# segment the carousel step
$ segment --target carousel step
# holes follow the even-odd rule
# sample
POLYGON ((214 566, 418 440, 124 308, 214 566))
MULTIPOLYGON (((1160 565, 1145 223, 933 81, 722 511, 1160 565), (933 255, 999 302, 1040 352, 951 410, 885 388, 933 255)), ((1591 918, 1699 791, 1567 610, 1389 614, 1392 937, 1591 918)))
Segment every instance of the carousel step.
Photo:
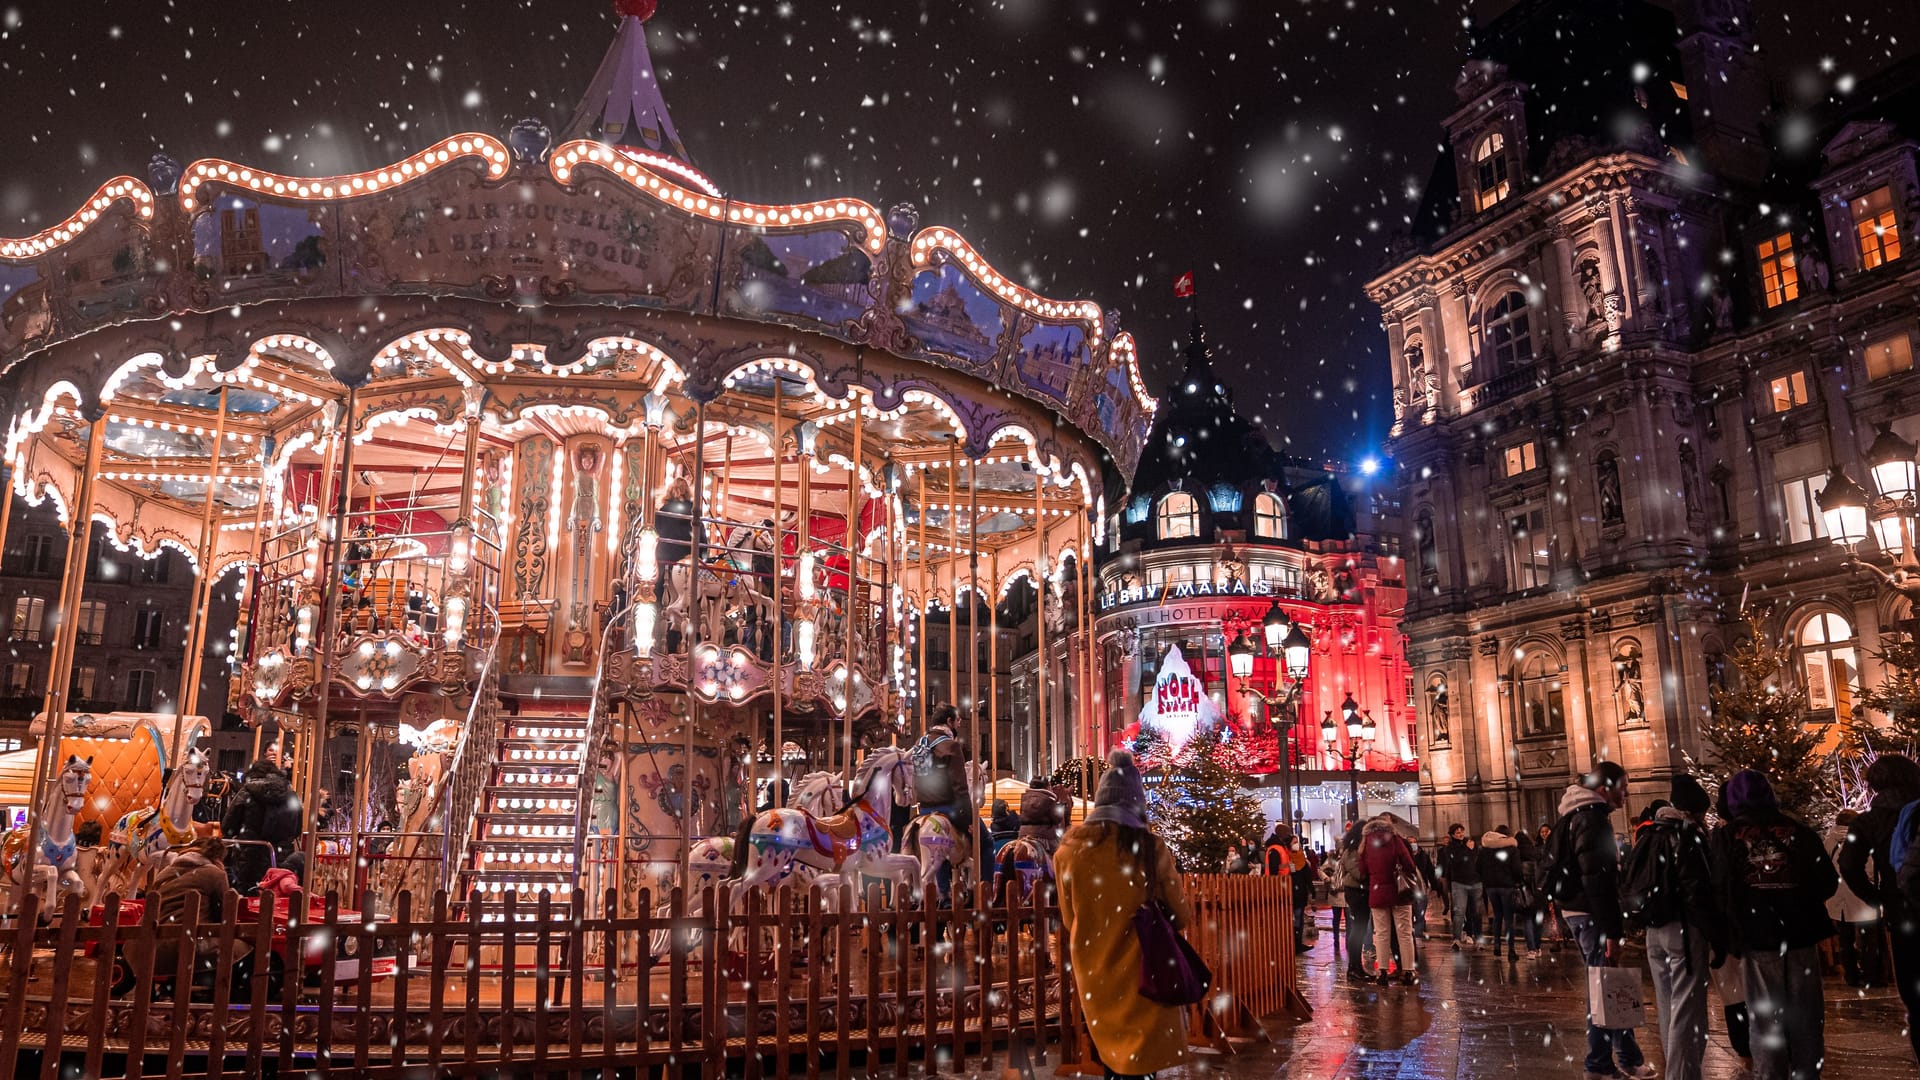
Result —
POLYGON ((553 736, 508 735, 499 738, 497 748, 498 760, 507 761, 574 760, 579 755, 583 736, 570 734, 553 736), (561 757, 518 757, 519 754, 559 754, 561 757))
POLYGON ((482 812, 479 833, 474 839, 481 845, 496 841, 540 839, 565 839, 570 841, 574 833, 572 818, 562 815, 482 812))
POLYGON ((487 809, 494 812, 536 813, 572 815, 577 797, 573 791, 544 790, 524 785, 495 785, 485 788, 485 795, 491 800, 487 809))
POLYGON ((499 763, 494 766, 494 774, 488 787, 505 786, 530 791, 546 790, 571 792, 577 789, 579 778, 577 769, 572 764, 543 766, 520 763, 499 763))

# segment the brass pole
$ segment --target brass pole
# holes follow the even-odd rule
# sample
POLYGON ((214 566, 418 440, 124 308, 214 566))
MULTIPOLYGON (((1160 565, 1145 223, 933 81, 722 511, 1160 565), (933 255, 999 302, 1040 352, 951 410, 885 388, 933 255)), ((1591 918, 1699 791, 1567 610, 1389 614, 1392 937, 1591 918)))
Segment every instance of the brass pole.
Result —
POLYGON ((784 808, 784 729, 782 676, 787 670, 784 648, 786 622, 782 605, 783 533, 781 521, 784 507, 783 464, 785 449, 782 428, 782 379, 776 374, 773 379, 773 425, 772 572, 771 590, 773 671, 771 679, 772 699, 772 805, 777 808, 784 808))
POLYGON ((1098 689, 1096 683, 1089 601, 1092 556, 1088 545, 1088 530, 1084 513, 1076 511, 1077 527, 1078 572, 1076 582, 1078 598, 1077 611, 1080 645, 1077 663, 1082 685, 1080 694, 1084 736, 1082 754, 1104 756, 1100 744, 1104 735, 1096 725, 1099 721, 1097 702, 1098 689))
POLYGON ((845 544, 847 556, 847 576, 845 610, 846 634, 844 705, 842 712, 842 759, 850 778, 853 764, 856 759, 853 726, 855 676, 861 669, 857 664, 859 656, 858 634, 860 581, 858 565, 860 550, 860 511, 864 493, 859 471, 863 447, 863 425, 857 397, 850 397, 853 408, 852 456, 848 468, 848 499, 845 544))
POLYGON ((989 630, 989 685, 988 708, 989 744, 989 773, 997 771, 998 756, 997 743, 998 724, 997 709, 997 603, 999 591, 998 552, 996 548, 990 555, 990 577, 988 603, 990 615, 989 630))
POLYGON ((333 676, 336 664, 340 593, 347 549, 346 530, 350 512, 357 388, 349 386, 339 438, 339 486, 325 512, 332 513, 334 522, 327 560, 328 569, 321 601, 317 699, 308 739, 304 853, 309 876, 316 870, 316 813, 324 779, 323 769, 333 676))
MULTIPOLYGON (((687 623, 685 631, 690 689, 699 654, 699 588, 705 527, 705 434, 704 417, 705 401, 696 401, 695 438, 695 457, 693 481, 689 591, 686 605, 687 623)), ((684 759, 681 826, 683 844, 681 852, 681 880, 684 888, 690 888, 692 825, 694 810, 694 731, 700 716, 700 700, 697 692, 688 693, 688 714, 683 735, 684 759)))
POLYGON ((187 718, 195 713, 198 703, 199 686, 203 672, 207 615, 216 573, 213 564, 216 535, 213 522, 227 420, 228 387, 223 384, 218 393, 218 412, 209 463, 198 551, 198 577, 195 604, 190 614, 187 651, 183 659, 180 688, 177 697, 179 708, 168 757, 169 765, 177 765, 180 758, 182 735, 187 718))
POLYGON ((969 484, 969 518, 968 539, 970 596, 968 627, 969 643, 968 688, 969 708, 967 718, 968 741, 966 745, 967 757, 975 757, 980 750, 979 645, 977 614, 980 602, 978 533, 979 511, 977 488, 977 462, 970 457, 967 464, 969 484))
MULTIPOLYGON (((332 512, 338 486, 337 467, 342 439, 336 430, 327 437, 322 467, 320 496, 317 502, 311 536, 315 549, 315 592, 322 604, 315 612, 314 638, 308 648, 318 656, 324 635, 325 592, 328 575, 321 571, 321 564, 330 550, 324 535, 324 524, 332 512)), ((312 745, 313 728, 309 722, 296 734, 294 760, 290 776, 294 790, 303 793, 307 791, 310 760, 315 756, 312 745)))
POLYGON ((951 436, 949 446, 950 453, 946 487, 946 510, 948 529, 948 556, 946 560, 949 591, 948 648, 949 669, 948 702, 956 706, 955 727, 960 727, 957 711, 960 695, 958 659, 959 651, 957 614, 958 602, 958 493, 957 488, 959 439, 957 433, 951 436))
POLYGON ((924 736, 927 726, 928 679, 927 660, 929 599, 928 594, 931 586, 926 535, 928 508, 926 485, 927 469, 923 464, 920 471, 917 558, 919 592, 916 601, 916 624, 918 628, 919 659, 916 683, 916 693, 920 734, 924 736))
POLYGON ((78 629, 78 609, 84 589, 85 571, 90 548, 93 494, 104 443, 103 417, 95 417, 88 422, 86 455, 70 517, 70 537, 57 611, 59 615, 52 651, 45 708, 46 726, 39 745, 28 811, 27 827, 18 874, 21 884, 14 900, 23 902, 32 882, 34 864, 39 851, 42 804, 51 766, 58 767, 78 629))
MULTIPOLYGON (((256 490, 256 511, 251 534, 255 557, 251 566, 243 564, 240 571, 242 585, 233 636, 234 649, 231 659, 237 670, 252 660, 251 631, 257 592, 267 556, 264 524, 266 519, 267 495, 265 453, 264 448, 255 454, 256 465, 260 470, 260 482, 256 490)), ((254 745, 248 764, 259 758, 263 727, 260 717, 255 716, 253 725, 255 730, 254 745)), ((228 704, 232 706, 231 693, 228 704)))
MULTIPOLYGON (((796 454, 800 480, 798 494, 799 510, 798 531, 796 535, 795 567, 796 583, 795 589, 797 611, 799 601, 816 587, 814 579, 802 584, 799 576, 813 542, 811 526, 811 497, 812 453, 807 445, 809 432, 804 423, 797 431, 796 454)), ((828 738, 825 746, 827 758, 825 764, 829 772, 833 767, 833 754, 832 739, 828 738)), ((818 629, 817 620, 814 629, 816 662, 818 658, 818 629)), ((795 643, 796 661, 798 654, 797 637, 795 643)))
POLYGON ((1035 514, 1036 546, 1034 564, 1034 579, 1036 590, 1036 614, 1038 650, 1035 736, 1036 744, 1036 772, 1044 771, 1044 762, 1051 760, 1051 750, 1046 738, 1048 641, 1045 615, 1047 583, 1046 566, 1047 561, 1044 498, 1044 477, 1037 464, 1034 470, 1035 485, 1035 514))

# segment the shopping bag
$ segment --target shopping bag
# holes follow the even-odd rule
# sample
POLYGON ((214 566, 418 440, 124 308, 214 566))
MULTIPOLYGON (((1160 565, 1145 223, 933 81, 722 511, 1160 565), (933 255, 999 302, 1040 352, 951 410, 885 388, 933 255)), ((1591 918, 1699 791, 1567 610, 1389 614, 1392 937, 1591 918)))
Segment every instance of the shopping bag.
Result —
POLYGON ((1644 1018, 1641 975, 1638 967, 1609 967, 1588 968, 1589 1021, 1593 1026, 1608 1029, 1626 1029, 1640 1026, 1644 1018))

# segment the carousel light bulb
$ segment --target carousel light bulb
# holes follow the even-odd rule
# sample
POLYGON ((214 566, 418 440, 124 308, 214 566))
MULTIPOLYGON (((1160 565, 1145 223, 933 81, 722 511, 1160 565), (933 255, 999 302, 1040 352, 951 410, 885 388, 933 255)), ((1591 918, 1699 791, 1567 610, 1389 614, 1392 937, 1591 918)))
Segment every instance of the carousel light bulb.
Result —
POLYGON ((814 572, 815 558, 811 551, 802 553, 799 559, 796 579, 799 597, 803 601, 811 601, 815 596, 814 572))
POLYGON ((809 619, 796 620, 794 634, 796 662, 803 670, 811 668, 814 660, 814 622, 809 619))
POLYGON ((447 597, 444 603, 444 611, 446 618, 444 639, 448 648, 458 648, 462 645, 467 611, 467 601, 463 596, 447 597))
POLYGON ((652 581, 658 576, 657 550, 659 537, 657 531, 650 525, 641 530, 638 538, 635 561, 635 573, 641 581, 652 581))
POLYGON ((635 604, 633 615, 634 648, 637 655, 649 655, 654 643, 656 612, 654 604, 648 602, 635 604))

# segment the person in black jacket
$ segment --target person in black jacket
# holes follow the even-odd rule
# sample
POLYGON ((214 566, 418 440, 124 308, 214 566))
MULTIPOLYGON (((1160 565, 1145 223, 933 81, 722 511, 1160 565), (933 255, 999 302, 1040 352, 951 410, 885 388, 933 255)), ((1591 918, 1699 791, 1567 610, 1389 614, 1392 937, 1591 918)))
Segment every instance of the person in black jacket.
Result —
POLYGON ((1908 803, 1920 798, 1920 765, 1902 754, 1881 754, 1869 767, 1864 777, 1873 797, 1869 808, 1855 819, 1836 859, 1840 875, 1860 901, 1877 906, 1881 914, 1880 924, 1888 929, 1895 981, 1906 1009, 1908 1033, 1916 1060, 1920 1060, 1920 921, 1912 917, 1920 908, 1904 896, 1894 880, 1890 843, 1900 811, 1908 803))
POLYGON ((1658 1022, 1670 1080, 1700 1080, 1708 1029, 1708 989, 1711 969, 1724 961, 1727 947, 1726 927, 1715 902, 1705 820, 1711 802, 1700 782, 1684 775, 1674 778, 1670 805, 1661 807, 1636 837, 1636 845, 1645 847, 1640 857, 1656 859, 1657 893, 1646 899, 1639 914, 1645 925, 1648 963, 1655 987, 1658 1022))
POLYGON ((1818 1078, 1824 1054, 1824 1007, 1819 943, 1834 934, 1824 903, 1838 888, 1839 876, 1817 831, 1782 812, 1767 777, 1750 768, 1734 774, 1725 785, 1730 821, 1711 838, 1714 890, 1729 929, 1729 951, 1744 957, 1751 1046, 1758 1076, 1818 1078))
MULTIPOLYGON (((1548 850, 1544 852, 1556 890, 1555 897, 1589 968, 1616 966, 1626 929, 1620 899, 1620 852, 1610 816, 1626 804, 1627 771, 1616 762, 1603 761, 1564 792, 1559 805, 1560 818, 1548 850)), ((1589 1078, 1629 1077, 1633 1080, 1649 1080, 1653 1076, 1631 1028, 1613 1029, 1596 1026, 1589 1017, 1585 1071, 1589 1078)))
POLYGON ((271 864, 287 865, 303 829, 303 810, 286 774, 264 757, 249 766, 238 794, 229 802, 221 824, 223 839, 251 842, 241 843, 226 863, 235 890, 243 894, 251 894, 271 864))
POLYGON ((1519 959, 1512 946, 1512 939, 1520 930, 1520 916, 1515 903, 1516 892, 1524 880, 1525 871, 1518 842, 1509 826, 1503 825, 1481 836, 1478 852, 1478 868, 1492 914, 1491 927, 1495 957, 1499 958, 1504 948, 1510 960, 1519 959))
POLYGON ((1484 894, 1477 849, 1469 839, 1464 825, 1456 823, 1449 827, 1447 843, 1442 847, 1438 864, 1439 875, 1448 886, 1453 930, 1453 949, 1458 952, 1463 942, 1470 946, 1476 942, 1480 933, 1480 908, 1484 894))

